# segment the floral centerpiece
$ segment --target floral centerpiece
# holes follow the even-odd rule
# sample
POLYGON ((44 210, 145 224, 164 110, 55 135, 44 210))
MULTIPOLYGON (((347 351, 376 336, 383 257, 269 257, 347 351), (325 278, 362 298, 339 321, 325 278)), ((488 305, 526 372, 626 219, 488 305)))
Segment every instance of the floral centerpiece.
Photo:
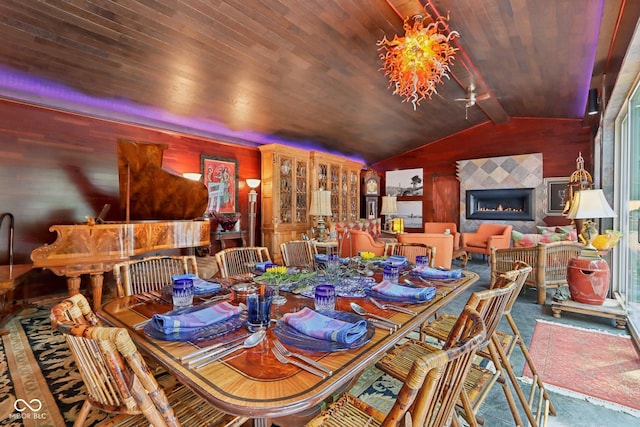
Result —
POLYGON ((266 269, 265 273, 254 279, 258 283, 266 284, 274 288, 275 292, 273 298, 272 303, 276 305, 281 305, 286 302, 286 298, 279 294, 279 288, 285 284, 295 283, 308 279, 316 275, 316 272, 299 272, 295 269, 290 269, 285 266, 274 266, 266 269))

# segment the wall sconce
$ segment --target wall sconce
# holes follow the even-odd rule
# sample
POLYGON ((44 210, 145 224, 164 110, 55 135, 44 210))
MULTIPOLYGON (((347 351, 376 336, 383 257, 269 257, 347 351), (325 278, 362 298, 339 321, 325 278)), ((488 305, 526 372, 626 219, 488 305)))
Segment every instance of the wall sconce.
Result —
POLYGON ((249 205, 250 209, 249 216, 249 246, 255 246, 255 233, 256 211, 257 194, 256 189, 261 183, 260 179, 247 179, 246 182, 250 189, 249 196, 249 205))
POLYGON ((598 90, 594 88, 595 89, 590 89, 588 93, 588 115, 594 115, 598 113, 599 112, 598 97, 598 90))
POLYGON ((200 173, 184 173, 181 175, 185 178, 196 181, 200 181, 202 176, 202 174, 200 173))

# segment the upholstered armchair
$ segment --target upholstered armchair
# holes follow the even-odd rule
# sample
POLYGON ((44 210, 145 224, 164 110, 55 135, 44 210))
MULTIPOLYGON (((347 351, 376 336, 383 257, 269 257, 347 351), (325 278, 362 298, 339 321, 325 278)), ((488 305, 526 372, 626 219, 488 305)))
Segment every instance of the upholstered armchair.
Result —
POLYGON ((456 223, 442 222, 424 222, 424 233, 437 233, 444 234, 448 230, 454 236, 453 243, 453 250, 455 251, 460 249, 460 234, 457 230, 457 226, 456 223))
POLYGON ((350 231, 351 238, 352 252, 355 257, 360 251, 366 251, 373 252, 375 256, 384 256, 386 243, 382 242, 376 242, 369 232, 365 231, 355 230, 350 231))
POLYGON ((452 234, 436 233, 402 233, 397 235, 398 243, 422 243, 436 248, 435 265, 437 267, 451 268, 452 262, 454 238, 452 234))
POLYGON ((477 231, 473 233, 461 233, 461 243, 462 249, 468 252, 478 253, 483 255, 491 255, 491 248, 503 249, 510 247, 512 227, 511 225, 484 223, 479 225, 477 231))

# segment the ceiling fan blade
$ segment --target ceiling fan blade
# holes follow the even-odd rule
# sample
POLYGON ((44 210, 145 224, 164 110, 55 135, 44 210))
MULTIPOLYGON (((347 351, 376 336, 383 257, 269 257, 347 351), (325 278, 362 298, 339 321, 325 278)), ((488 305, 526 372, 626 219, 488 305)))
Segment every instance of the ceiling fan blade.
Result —
POLYGON ((462 101, 467 102, 471 99, 467 98, 457 98, 453 100, 456 101, 462 101))
POLYGON ((476 101, 481 101, 486 100, 492 97, 491 96, 490 94, 484 94, 476 96, 476 101))

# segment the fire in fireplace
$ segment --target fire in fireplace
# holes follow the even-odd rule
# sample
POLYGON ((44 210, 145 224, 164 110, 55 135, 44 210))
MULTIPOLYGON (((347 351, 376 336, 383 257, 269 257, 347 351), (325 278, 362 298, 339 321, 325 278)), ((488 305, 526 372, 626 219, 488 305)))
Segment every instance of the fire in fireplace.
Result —
POLYGON ((534 214, 535 200, 533 188, 519 188, 515 189, 475 190, 466 190, 466 219, 472 219, 501 220, 534 220, 534 214))

